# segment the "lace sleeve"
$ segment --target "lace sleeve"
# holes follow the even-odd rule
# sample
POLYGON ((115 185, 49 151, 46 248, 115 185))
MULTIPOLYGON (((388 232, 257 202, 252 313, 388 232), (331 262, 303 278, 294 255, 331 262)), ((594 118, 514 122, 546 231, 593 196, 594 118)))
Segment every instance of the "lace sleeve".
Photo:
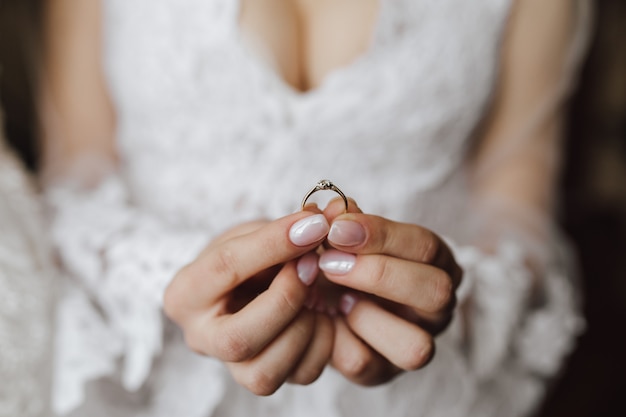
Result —
MULTIPOLYGON (((516 32, 521 26, 516 20, 536 20, 518 3, 518 10, 514 10, 512 18, 513 35, 509 31, 504 53, 504 75, 490 124, 484 131, 475 156, 468 168, 473 199, 461 242, 451 243, 455 255, 465 271, 465 277, 459 292, 460 320, 456 321, 447 337, 457 337, 462 351, 466 353, 471 372, 488 394, 509 398, 514 391, 517 398, 511 400, 511 407, 518 403, 520 410, 537 400, 543 391, 546 378, 555 374, 559 370, 565 355, 573 349, 574 339, 583 329, 572 251, 553 220, 558 173, 559 145, 563 109, 575 80, 589 33, 590 6, 588 1, 577 1, 566 6, 576 11, 568 26, 576 27, 554 44, 564 46, 563 56, 546 61, 544 56, 552 52, 536 52, 536 44, 523 54, 525 60, 522 64, 508 57, 506 47, 514 48, 521 40, 516 32), (527 81, 509 83, 511 77, 531 78, 532 88, 527 81), (546 69, 542 66, 552 64, 556 66, 546 69)), ((476 405, 478 416, 484 403, 479 399, 476 405)))
POLYGON ((5 145, 2 133, 2 115, 0 111, 0 348, 0 416, 42 417, 48 414, 51 364, 52 355, 49 348, 53 338, 53 323, 50 317, 55 300, 56 290, 56 275, 51 263, 48 242, 45 238, 43 220, 33 182, 16 156, 5 145))
POLYGON ((59 308, 58 362, 54 400, 57 411, 65 412, 82 402, 84 382, 106 375, 115 375, 119 359, 123 359, 122 382, 126 389, 134 390, 140 387, 150 372, 152 360, 161 350, 163 320, 161 311, 162 297, 165 288, 178 269, 193 259, 208 241, 210 233, 205 230, 190 229, 168 223, 155 214, 129 203, 127 189, 122 178, 116 174, 109 174, 98 186, 87 189, 69 184, 50 186, 45 194, 52 219, 52 237, 66 272, 72 276, 59 308))

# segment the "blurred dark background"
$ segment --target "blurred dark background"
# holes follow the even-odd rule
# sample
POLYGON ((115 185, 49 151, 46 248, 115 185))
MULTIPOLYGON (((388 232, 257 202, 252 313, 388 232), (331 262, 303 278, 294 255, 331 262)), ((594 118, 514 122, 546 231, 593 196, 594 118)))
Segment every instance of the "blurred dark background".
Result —
POLYGON ((562 378, 547 398, 541 417, 581 417, 626 416, 626 0, 600 0, 596 1, 595 34, 584 68, 580 84, 571 104, 567 141, 566 164, 562 186, 562 223, 577 247, 582 268, 588 327, 562 378))
MULTIPOLYGON (((626 28, 626 0, 598 0, 596 4, 594 36, 578 89, 571 104, 564 174, 562 184, 562 223, 578 250, 582 267, 588 327, 567 367, 546 398, 540 417, 581 417, 626 416, 626 28)), ((33 97, 37 75, 37 35, 32 29, 40 28, 39 0, 0 0, 0 99, 5 111, 7 136, 31 170, 37 167, 36 126, 33 97)))
POLYGON ((38 31, 41 27, 41 8, 42 0, 0 0, 0 102, 5 115, 5 132, 10 142, 18 152, 29 168, 35 169, 37 164, 37 149, 36 145, 37 127, 34 98, 37 76, 36 72, 39 53, 39 35, 38 31))

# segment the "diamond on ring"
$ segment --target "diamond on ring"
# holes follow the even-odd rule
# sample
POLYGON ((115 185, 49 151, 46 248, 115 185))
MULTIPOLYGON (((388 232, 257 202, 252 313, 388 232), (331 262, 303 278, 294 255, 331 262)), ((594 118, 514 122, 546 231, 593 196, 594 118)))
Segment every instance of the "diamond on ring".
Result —
POLYGON ((329 180, 325 179, 318 181, 316 185, 307 193, 303 199, 301 204, 301 208, 304 209, 307 201, 311 195, 318 191, 326 190, 330 190, 335 192, 340 195, 344 202, 345 208, 345 212, 349 211, 348 210, 348 201, 344 193, 335 185, 329 180))

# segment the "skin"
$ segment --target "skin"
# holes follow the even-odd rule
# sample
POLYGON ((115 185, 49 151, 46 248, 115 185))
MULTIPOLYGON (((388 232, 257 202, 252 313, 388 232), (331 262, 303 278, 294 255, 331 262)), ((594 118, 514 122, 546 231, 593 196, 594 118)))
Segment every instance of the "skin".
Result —
POLYGON ((365 239, 357 245, 343 247, 328 240, 326 235, 304 247, 290 243, 288 231, 295 222, 317 212, 316 207, 272 222, 242 226, 217 239, 198 258, 175 277, 165 293, 165 311, 184 330, 189 345, 199 353, 219 358, 227 363, 235 379, 256 394, 270 394, 288 379, 295 383, 308 383, 316 379, 328 361, 351 381, 366 385, 382 383, 401 371, 419 369, 430 360, 434 351, 433 333, 423 328, 441 329, 449 322, 455 301, 454 291, 460 282, 462 273, 449 249, 436 234, 415 225, 406 225, 362 213, 351 200, 348 214, 343 214, 343 201, 333 201, 323 212, 330 224, 338 220, 356 222, 365 230, 365 239), (347 315, 333 317, 304 308, 309 288, 298 280, 294 259, 319 247, 325 240, 331 248, 356 254, 355 267, 347 274, 324 274, 336 286, 326 287, 327 292, 344 293, 347 286, 361 295, 347 315), (243 303, 244 307, 234 311, 229 307, 238 287, 276 268, 280 271, 271 275, 269 287, 254 299, 243 303), (402 277, 400 282, 392 282, 391 277, 402 277))
MULTIPOLYGON (((343 214, 342 202, 334 201, 322 212, 314 206, 276 220, 242 224, 214 240, 195 261, 181 270, 167 289, 164 302, 166 314, 183 329, 188 345, 198 353, 222 359, 238 382, 258 395, 269 395, 286 382, 309 384, 317 378, 328 362, 350 380, 363 385, 383 384, 399 373, 425 367, 435 352, 434 337, 449 324, 455 304, 454 294, 462 275, 449 249, 437 235, 417 225, 399 223, 361 212, 353 201, 348 214, 343 214), (290 228, 301 219, 322 213, 331 227, 337 221, 357 222, 365 232, 365 240, 349 247, 323 237, 302 247, 289 240, 290 228), (315 285, 306 285, 298 279, 298 263, 302 256, 319 249, 322 257, 334 250, 355 255, 354 267, 347 274, 321 273, 315 285), (313 293, 321 288, 326 299, 339 300, 340 314, 329 314, 332 310, 307 307, 313 293)), ((42 74, 41 112, 43 117, 44 155, 48 175, 56 177, 64 175, 86 155, 97 155, 108 165, 117 161, 114 137, 116 115, 106 89, 101 60, 101 7, 98 1, 58 0, 48 2, 45 32, 46 67, 42 74)), ((286 82, 301 92, 316 88, 333 69, 351 63, 367 49, 378 11, 377 1, 243 0, 240 18, 241 31, 262 39, 286 82), (350 34, 345 35, 345 21, 350 21, 350 34)), ((482 127, 469 168, 480 166, 505 147, 550 87, 558 82, 574 19, 571 1, 518 0, 510 17, 503 45, 502 71, 490 114, 482 127)), ((545 164, 545 154, 557 148, 563 114, 556 110, 530 138, 545 152, 519 152, 497 165, 495 174, 473 184, 475 195, 482 199, 496 198, 541 211, 550 206, 555 164, 545 164)), ((86 176, 98 177, 98 172, 87 172, 86 176)))
POLYGON ((331 224, 347 221, 357 223, 365 230, 363 241, 347 246, 333 241, 332 236, 327 240, 329 248, 356 255, 354 267, 347 274, 325 273, 325 277, 334 284, 341 286, 344 293, 354 297, 349 309, 341 308, 343 315, 335 318, 336 339, 331 364, 351 381, 364 385, 376 385, 387 381, 402 371, 416 370, 426 365, 433 357, 435 350, 433 337, 445 328, 451 319, 456 302, 455 291, 461 281, 462 271, 455 261, 452 252, 435 233, 416 225, 400 223, 377 216, 362 213, 354 201, 350 201, 348 213, 344 214, 343 201, 333 200, 323 212, 331 224))
POLYGON ((305 246, 296 245, 289 241, 288 230, 298 220, 310 216, 312 212, 301 212, 270 222, 247 223, 231 230, 211 243, 195 261, 179 272, 167 289, 164 301, 165 311, 184 331, 188 345, 198 353, 218 358, 227 364, 235 380, 258 395, 269 395, 288 379, 294 383, 307 384, 316 380, 328 362, 333 344, 333 331, 331 319, 326 315, 303 308, 310 288, 297 278, 296 259, 319 245, 325 236, 305 246), (242 285, 256 280, 255 288, 250 291, 242 290, 242 285))

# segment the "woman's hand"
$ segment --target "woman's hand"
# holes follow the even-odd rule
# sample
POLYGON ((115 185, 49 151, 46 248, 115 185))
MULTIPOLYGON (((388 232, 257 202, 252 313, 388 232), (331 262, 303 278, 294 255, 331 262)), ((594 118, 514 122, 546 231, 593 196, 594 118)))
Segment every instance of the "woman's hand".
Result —
POLYGON ((340 299, 339 307, 344 316, 338 316, 335 321, 336 334, 331 364, 350 380, 363 385, 373 385, 385 382, 403 370, 415 370, 427 364, 434 354, 434 336, 449 324, 455 304, 455 290, 461 282, 462 272, 450 250, 437 235, 419 226, 394 222, 377 216, 363 214, 354 203, 350 202, 349 213, 343 214, 343 201, 333 200, 324 213, 332 225, 327 240, 328 249, 321 256, 319 264, 328 280, 338 285, 349 288, 340 299))
POLYGON ((164 304, 166 314, 182 328, 188 345, 198 353, 218 358, 226 363, 235 380, 258 395, 270 395, 286 381, 302 384, 311 383, 320 375, 330 358, 334 334, 331 318, 304 308, 312 284, 318 274, 317 255, 312 251, 323 242, 330 228, 326 219, 315 207, 308 207, 314 211, 296 213, 275 221, 249 223, 233 229, 211 243, 195 261, 181 270, 166 290, 164 304))

